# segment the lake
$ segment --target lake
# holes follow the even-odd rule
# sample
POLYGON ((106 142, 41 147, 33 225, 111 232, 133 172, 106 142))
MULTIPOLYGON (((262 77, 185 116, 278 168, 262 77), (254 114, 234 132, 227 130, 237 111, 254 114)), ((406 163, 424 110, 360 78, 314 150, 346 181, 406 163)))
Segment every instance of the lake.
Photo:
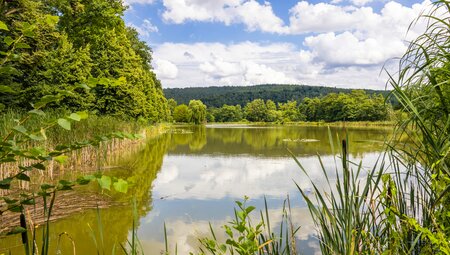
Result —
MULTIPOLYGON (((293 224, 301 227, 296 236, 298 250, 303 254, 315 254, 318 248, 317 240, 314 236, 314 227, 305 203, 302 199, 295 183, 308 192, 312 192, 309 180, 292 158, 291 153, 296 157, 308 172, 309 177, 319 183, 324 183, 318 158, 319 154, 325 167, 329 171, 331 182, 340 159, 333 155, 327 127, 230 125, 216 125, 202 126, 176 126, 157 138, 148 141, 142 149, 105 174, 125 178, 134 185, 127 194, 105 194, 119 203, 111 208, 97 210, 85 210, 51 224, 53 252, 59 246, 64 254, 72 254, 73 246, 70 238, 74 240, 77 254, 94 254, 97 246, 109 255, 114 248, 117 254, 122 254, 119 244, 131 237, 133 214, 137 220, 137 233, 145 253, 149 255, 160 255, 164 250, 164 222, 166 226, 169 248, 173 252, 177 244, 178 254, 187 254, 198 246, 198 237, 209 236, 209 222, 220 239, 224 237, 223 225, 232 219, 236 200, 242 201, 245 196, 249 197, 247 204, 256 206, 255 222, 259 216, 259 210, 264 210, 264 200, 267 200, 271 224, 276 228, 281 219, 283 203, 288 195, 290 199, 293 224), (136 210, 132 210, 131 202, 135 200, 136 210), (99 215, 102 225, 99 231, 99 215), (105 236, 103 243, 100 232, 105 236), (58 235, 64 232, 68 235, 58 235)), ((373 166, 382 152, 384 141, 389 138, 392 130, 388 129, 348 128, 333 128, 329 130, 335 142, 348 136, 350 159, 357 163, 363 161, 363 167, 367 169, 373 166)), ((14 254, 21 254, 20 240, 18 236, 0 240, 0 247, 9 249, 14 254)), ((94 189, 90 188, 79 190, 79 196, 83 197, 94 189)))

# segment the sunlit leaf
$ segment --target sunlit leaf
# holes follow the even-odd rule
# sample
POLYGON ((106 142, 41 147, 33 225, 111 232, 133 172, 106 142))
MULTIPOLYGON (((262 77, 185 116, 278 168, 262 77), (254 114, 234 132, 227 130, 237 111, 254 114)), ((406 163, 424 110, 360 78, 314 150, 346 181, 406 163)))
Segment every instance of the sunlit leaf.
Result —
POLYGON ((88 111, 79 111, 81 112, 77 112, 77 113, 81 120, 82 119, 87 119, 89 116, 87 112, 88 111))
POLYGON ((19 42, 15 44, 15 47, 18 49, 30 49, 31 47, 31 46, 27 44, 22 42, 19 42))
POLYGON ((9 31, 8 27, 4 22, 0 21, 0 30, 4 30, 9 31))
POLYGON ((3 41, 7 46, 10 46, 13 42, 14 44, 14 39, 12 37, 8 36, 4 38, 3 41))
POLYGON ((113 184, 115 190, 122 193, 127 193, 128 187, 128 182, 126 182, 126 181, 122 179, 118 179, 118 181, 113 184))
POLYGON ((67 121, 69 120, 63 118, 59 118, 57 121, 58 125, 67 130, 70 130, 71 129, 71 125, 70 121, 67 121))
POLYGON ((58 23, 59 19, 59 18, 60 17, 51 15, 47 15, 45 16, 46 20, 46 23, 49 25, 54 26, 58 23))
POLYGON ((73 113, 67 118, 69 118, 75 121, 80 121, 81 119, 81 118, 77 113, 73 113))
POLYGON ((101 188, 104 189, 110 190, 111 184, 111 178, 108 176, 103 175, 101 178, 97 178, 98 183, 99 183, 101 188))

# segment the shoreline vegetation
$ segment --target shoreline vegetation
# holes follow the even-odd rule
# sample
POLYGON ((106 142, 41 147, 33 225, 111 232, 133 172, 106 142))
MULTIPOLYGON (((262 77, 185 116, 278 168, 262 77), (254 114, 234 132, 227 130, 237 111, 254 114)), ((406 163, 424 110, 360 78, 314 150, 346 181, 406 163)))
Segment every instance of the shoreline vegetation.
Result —
MULTIPOLYGON (((243 105, 224 105, 219 108, 207 107, 201 100, 190 100, 188 106, 164 97, 161 84, 151 68, 152 51, 138 36, 136 29, 127 27, 123 19, 125 8, 121 0, 72 1, 45 1, 19 0, 15 1, 0 1, 0 109, 2 113, 0 153, 0 215, 14 215, 16 222, 14 229, 0 227, 0 233, 20 236, 25 255, 50 254, 50 243, 55 239, 50 226, 59 198, 90 183, 95 183, 101 192, 123 194, 128 203, 132 202, 134 211, 127 214, 131 223, 129 239, 118 244, 127 255, 143 254, 137 237, 138 213, 151 198, 149 191, 164 155, 156 155, 151 148, 139 149, 146 139, 135 140, 144 137, 157 137, 165 128, 164 124, 149 128, 156 123, 172 122, 197 124, 212 123, 242 123, 260 125, 272 124, 325 126, 390 127, 395 123, 392 141, 386 144, 386 151, 369 171, 364 170, 361 163, 348 161, 348 139, 336 141, 330 133, 329 143, 338 159, 335 168, 337 183, 318 188, 312 180, 313 194, 298 188, 314 220, 322 254, 450 254, 450 96, 449 29, 450 1, 435 0, 432 12, 418 17, 428 23, 425 33, 412 42, 400 62, 398 78, 390 77, 389 82, 394 89, 392 93, 399 105, 395 110, 383 96, 354 89, 350 94, 336 93, 297 101, 275 102, 271 100, 255 99, 243 105), (114 165, 109 159, 115 155, 127 156, 136 153, 151 158, 155 164, 139 168, 133 192, 128 193, 128 180, 100 172, 103 164, 114 165), (90 163, 90 171, 79 177, 54 175, 58 171, 80 167, 90 163), (26 209, 39 206, 40 227, 36 226, 26 209), (140 191, 140 202, 131 197, 140 191)), ((211 238, 201 238, 199 255, 237 253, 241 255, 268 254, 296 254, 295 235, 299 228, 292 227, 289 198, 283 208, 283 231, 272 233, 267 211, 260 211, 260 221, 255 224, 249 220, 254 207, 243 202, 236 202, 235 219, 223 227, 228 239, 224 244, 217 240, 211 226, 211 238)), ((97 209, 98 231, 101 240, 113 237, 103 234, 100 213, 97 209)), ((81 199, 71 197, 68 202, 78 207, 81 199)), ((301 171, 308 175, 308 170, 293 156, 301 171)), ((318 157, 325 177, 328 173, 318 157)), ((166 255, 173 254, 168 249, 166 233, 166 255)), ((93 201, 103 201, 94 195, 93 201)))

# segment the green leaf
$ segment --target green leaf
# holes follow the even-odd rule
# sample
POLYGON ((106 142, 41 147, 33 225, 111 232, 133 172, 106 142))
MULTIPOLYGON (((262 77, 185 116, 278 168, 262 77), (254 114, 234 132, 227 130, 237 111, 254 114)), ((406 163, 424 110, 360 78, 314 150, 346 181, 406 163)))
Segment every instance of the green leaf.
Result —
POLYGON ((8 27, 4 22, 0 21, 0 30, 4 30, 9 31, 8 27))
POLYGON ((34 109, 28 112, 28 113, 40 116, 45 116, 45 113, 41 110, 34 109))
POLYGON ((21 203, 21 204, 26 205, 34 205, 35 203, 35 199, 25 199, 27 200, 23 200, 21 203))
POLYGON ((13 130, 17 131, 18 132, 23 134, 27 134, 27 129, 23 126, 19 125, 14 127, 13 126, 13 130))
POLYGON ((57 121, 58 125, 67 130, 70 130, 71 128, 71 124, 68 120, 63 118, 59 118, 57 121))
POLYGON ((45 15, 46 21, 47 24, 53 26, 54 26, 58 23, 59 19, 59 17, 57 16, 49 15, 45 15))
POLYGON ((36 163, 38 164, 33 164, 32 167, 35 168, 39 170, 45 170, 46 169, 44 165, 40 163, 36 163))
POLYGON ((15 44, 15 47, 18 49, 30 49, 31 47, 31 46, 27 44, 22 42, 19 42, 15 44))
POLYGON ((0 111, 3 111, 6 107, 4 104, 0 103, 0 111))
POLYGON ((28 137, 33 140, 36 141, 41 141, 45 140, 45 138, 41 136, 33 135, 35 134, 30 134, 28 137))
POLYGON ((61 164, 63 164, 67 161, 68 157, 67 155, 59 155, 61 156, 54 157, 54 160, 61 164))
POLYGON ((11 231, 6 234, 9 235, 13 235, 21 233, 25 233, 27 230, 25 228, 21 227, 15 227, 15 228, 11 230, 11 231))
POLYGON ((8 204, 14 204, 18 202, 18 200, 16 199, 10 199, 6 197, 3 197, 4 201, 8 204))
POLYGON ((43 96, 35 105, 34 103, 34 108, 37 109, 41 108, 49 103, 57 101, 61 99, 61 97, 60 95, 54 96, 56 95, 45 95, 47 96, 43 96))
POLYGON ((30 177, 27 175, 23 173, 20 173, 15 177, 19 180, 28 181, 28 182, 30 181, 30 177))
POLYGON ((113 184, 115 190, 122 193, 127 193, 128 187, 128 183, 124 180, 120 178, 121 179, 117 179, 119 180, 113 184))
POLYGON ((102 177, 97 179, 98 183, 99 183, 101 188, 104 189, 110 190, 111 184, 111 178, 108 176, 102 176, 102 177))
POLYGON ((13 179, 9 177, 10 178, 6 178, 2 180, 0 180, 0 189, 8 189, 10 188, 10 184, 13 179))
POLYGON ((68 118, 73 120, 76 121, 80 121, 81 119, 81 117, 76 113, 72 113, 68 118))
POLYGON ((78 113, 77 111, 77 115, 81 118, 80 119, 84 120, 82 119, 87 119, 89 115, 88 115, 87 111, 80 111, 78 113))
POLYGON ((4 38, 3 41, 8 47, 12 44, 13 44, 15 40, 11 37, 9 36, 8 36, 4 38))

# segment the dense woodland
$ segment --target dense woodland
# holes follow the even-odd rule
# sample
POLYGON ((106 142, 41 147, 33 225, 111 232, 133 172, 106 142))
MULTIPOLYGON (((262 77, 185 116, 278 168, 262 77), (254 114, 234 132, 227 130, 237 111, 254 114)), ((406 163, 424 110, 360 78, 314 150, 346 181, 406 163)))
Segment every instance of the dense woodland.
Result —
POLYGON ((0 68, 0 102, 2 107, 29 110, 32 103, 47 95, 63 94, 64 98, 58 102, 53 102, 51 108, 66 108, 70 110, 86 110, 98 114, 106 114, 126 118, 142 118, 151 122, 165 121, 167 117, 167 101, 163 94, 160 82, 151 69, 151 49, 139 38, 136 30, 126 26, 122 17, 125 9, 121 0, 76 0, 72 1, 56 0, 46 0, 40 1, 28 0, 10 1, 0 0, 0 21, 4 23, 8 29, 0 29, 0 52, 3 56, 0 68))
MULTIPOLYGON (((222 107, 224 104, 229 105, 239 105, 243 108, 247 103, 257 99, 270 100, 276 103, 285 103, 293 100, 300 104, 305 97, 312 98, 321 97, 331 93, 351 93, 352 89, 345 89, 341 88, 317 86, 299 85, 271 85, 242 86, 211 87, 173 88, 165 88, 164 92, 167 98, 172 98, 180 104, 188 104, 190 100, 195 99, 201 100, 207 107, 222 107)), ((377 94, 381 94, 386 97, 390 91, 364 90, 368 95, 377 94)), ((392 99, 392 104, 396 105, 396 100, 392 99)))
POLYGON ((340 121, 381 121, 388 120, 392 117, 393 113, 392 107, 389 103, 385 103, 385 98, 380 94, 368 94, 363 90, 354 90, 349 93, 330 93, 325 96, 312 98, 305 97, 299 105, 296 100, 290 100, 284 103, 281 102, 277 103, 271 100, 256 99, 244 105, 229 105, 225 104, 221 107, 206 107, 201 100, 191 100, 188 105, 182 104, 178 105, 174 99, 169 99, 169 106, 172 117, 175 122, 193 123, 212 122, 237 122, 241 121, 262 122, 275 122, 280 123, 298 121, 325 121, 329 122, 340 121))

